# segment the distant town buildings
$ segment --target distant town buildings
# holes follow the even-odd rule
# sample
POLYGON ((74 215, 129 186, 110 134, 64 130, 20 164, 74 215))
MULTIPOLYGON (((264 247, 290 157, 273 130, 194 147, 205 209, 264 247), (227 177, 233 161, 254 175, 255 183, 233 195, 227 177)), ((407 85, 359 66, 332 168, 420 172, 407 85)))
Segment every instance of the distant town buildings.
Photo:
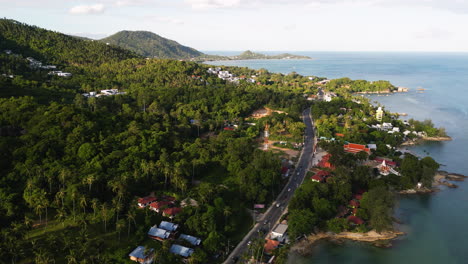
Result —
POLYGON ((107 89, 105 90, 100 90, 100 93, 95 92, 95 91, 87 93, 83 93, 82 95, 86 97, 96 97, 107 96, 122 95, 127 93, 125 92, 119 92, 119 90, 117 89, 107 89))
POLYGON ((255 80, 256 76, 252 76, 251 78, 246 78, 246 76, 242 76, 238 77, 228 71, 224 70, 224 72, 220 67, 216 67, 214 68, 210 68, 206 71, 210 74, 213 74, 218 76, 218 78, 223 79, 223 80, 235 83, 239 83, 241 81, 239 80, 244 80, 250 83, 255 83, 255 80))

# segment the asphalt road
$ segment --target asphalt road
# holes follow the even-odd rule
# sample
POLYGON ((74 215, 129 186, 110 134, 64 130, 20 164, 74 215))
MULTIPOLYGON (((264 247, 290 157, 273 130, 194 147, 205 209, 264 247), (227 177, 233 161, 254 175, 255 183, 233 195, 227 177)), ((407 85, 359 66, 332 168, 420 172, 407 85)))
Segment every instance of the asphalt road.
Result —
POLYGON ((262 229, 268 233, 273 229, 285 210, 296 189, 301 185, 310 167, 312 167, 312 163, 314 156, 315 136, 314 138, 313 122, 310 113, 310 108, 303 111, 303 120, 306 125, 306 128, 304 138, 304 146, 297 164, 296 165, 296 170, 290 175, 290 179, 276 199, 268 209, 263 216, 242 240, 231 253, 225 261, 224 264, 242 262, 242 256, 249 248, 248 241, 252 241, 260 236, 265 236, 259 233, 262 229))

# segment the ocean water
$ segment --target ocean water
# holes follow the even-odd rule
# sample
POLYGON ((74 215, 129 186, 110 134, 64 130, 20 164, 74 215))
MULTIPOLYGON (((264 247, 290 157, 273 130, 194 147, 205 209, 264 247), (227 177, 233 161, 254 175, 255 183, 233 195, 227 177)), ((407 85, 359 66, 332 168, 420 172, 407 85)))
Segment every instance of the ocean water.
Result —
MULTIPOLYGON (((405 118, 432 119, 436 126, 445 128, 454 141, 447 142, 434 142, 408 148, 413 152, 421 156, 430 155, 443 165, 441 169, 468 175, 468 53, 407 53, 347 52, 294 52, 298 54, 311 56, 315 60, 264 60, 211 62, 209 64, 252 67, 256 69, 264 68, 274 72, 289 73, 293 71, 305 75, 323 76, 330 78, 349 77, 353 79, 378 80, 389 80, 395 85, 411 88, 410 92, 388 96, 369 96, 372 100, 380 103, 393 112, 404 112, 410 114, 405 118), (423 92, 416 89, 425 88, 423 92)), ((408 234, 393 242, 393 248, 383 249, 361 243, 347 242, 343 245, 335 245, 324 241, 317 245, 310 256, 303 257, 291 252, 288 263, 308 264, 313 263, 420 263, 428 264, 437 263, 449 264, 454 263, 468 263, 468 181, 457 183, 460 187, 456 189, 442 188, 441 192, 427 195, 403 196, 399 198, 394 215, 404 222, 400 228, 408 234)))

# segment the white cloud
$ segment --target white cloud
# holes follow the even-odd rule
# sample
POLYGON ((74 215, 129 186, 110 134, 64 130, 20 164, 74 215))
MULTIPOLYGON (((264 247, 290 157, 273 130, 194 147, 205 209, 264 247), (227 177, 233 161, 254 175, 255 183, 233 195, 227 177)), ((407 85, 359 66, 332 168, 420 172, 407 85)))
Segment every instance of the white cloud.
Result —
POLYGON ((203 9, 222 8, 229 8, 236 7, 240 6, 241 2, 241 0, 185 0, 185 3, 190 5, 192 8, 197 9, 203 9))
POLYGON ((105 9, 105 6, 102 4, 94 4, 92 5, 80 5, 72 7, 69 11, 69 13, 78 15, 97 14, 103 13, 105 9))
POLYGON ((160 17, 155 20, 157 20, 161 22, 166 23, 181 25, 184 24, 184 20, 183 22, 182 20, 168 17, 160 17))

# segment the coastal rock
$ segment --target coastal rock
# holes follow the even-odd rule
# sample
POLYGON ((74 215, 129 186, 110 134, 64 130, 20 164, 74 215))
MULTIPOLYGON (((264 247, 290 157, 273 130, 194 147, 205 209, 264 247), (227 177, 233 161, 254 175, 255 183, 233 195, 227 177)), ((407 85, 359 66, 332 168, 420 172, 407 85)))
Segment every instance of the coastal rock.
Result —
POLYGON ((429 141, 451 141, 452 139, 452 138, 448 136, 446 137, 423 137, 422 140, 429 141))
POLYGON ((309 235, 307 238, 294 245, 291 250, 296 252, 304 256, 310 255, 312 246, 317 242, 324 239, 335 242, 342 243, 343 240, 351 240, 355 241, 372 243, 375 246, 387 248, 393 245, 388 241, 398 237, 406 233, 399 231, 386 231, 378 233, 374 229, 366 233, 342 232, 337 234, 329 232, 326 233, 324 232, 309 235))

